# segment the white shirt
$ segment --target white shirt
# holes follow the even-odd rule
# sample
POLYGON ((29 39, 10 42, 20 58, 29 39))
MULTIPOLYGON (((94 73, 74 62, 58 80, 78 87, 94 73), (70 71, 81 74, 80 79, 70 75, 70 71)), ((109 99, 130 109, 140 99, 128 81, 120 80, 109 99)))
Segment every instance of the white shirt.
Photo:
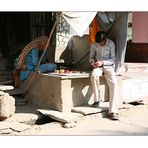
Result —
POLYGON ((106 41, 105 45, 101 46, 97 43, 92 44, 91 47, 90 51, 89 62, 103 61, 104 65, 104 66, 108 66, 116 64, 115 63, 115 45, 113 41, 109 39, 106 39, 106 41))

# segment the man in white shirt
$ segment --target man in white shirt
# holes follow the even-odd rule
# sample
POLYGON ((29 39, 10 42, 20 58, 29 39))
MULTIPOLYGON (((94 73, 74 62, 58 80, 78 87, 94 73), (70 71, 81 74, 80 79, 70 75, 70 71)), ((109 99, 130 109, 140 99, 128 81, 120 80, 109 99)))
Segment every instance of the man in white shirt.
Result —
POLYGON ((94 94, 94 103, 91 105, 94 107, 99 107, 100 102, 101 100, 99 92, 100 92, 99 88, 100 82, 100 75, 101 77, 103 73, 104 74, 106 81, 109 87, 109 117, 113 120, 118 120, 118 105, 117 86, 117 80, 115 72, 115 45, 113 41, 105 37, 105 33, 102 31, 98 32, 97 31, 95 38, 95 43, 91 45, 91 47, 89 59, 90 64, 93 69, 91 75, 91 82, 94 94))

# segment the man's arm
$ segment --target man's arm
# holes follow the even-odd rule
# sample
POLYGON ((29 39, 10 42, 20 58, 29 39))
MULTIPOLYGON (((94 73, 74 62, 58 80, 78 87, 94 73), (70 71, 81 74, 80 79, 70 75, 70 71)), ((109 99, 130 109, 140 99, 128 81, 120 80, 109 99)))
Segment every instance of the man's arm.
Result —
POLYGON ((111 45, 111 57, 114 63, 115 63, 115 44, 112 40, 111 45))
POLYGON ((90 53, 89 57, 89 61, 90 63, 94 63, 95 61, 95 50, 93 45, 91 45, 90 53))
POLYGON ((89 61, 92 68, 97 68, 102 66, 103 65, 103 61, 98 60, 97 62, 96 60, 96 56, 95 58, 96 51, 94 46, 92 45, 90 50, 90 54, 89 61))

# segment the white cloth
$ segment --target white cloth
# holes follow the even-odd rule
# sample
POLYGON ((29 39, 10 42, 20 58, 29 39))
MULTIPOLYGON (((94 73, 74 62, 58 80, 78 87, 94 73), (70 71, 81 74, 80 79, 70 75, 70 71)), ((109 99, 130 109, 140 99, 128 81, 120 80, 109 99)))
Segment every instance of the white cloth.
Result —
POLYGON ((87 29, 94 18, 96 16, 97 12, 63 12, 63 16, 66 20, 72 27, 77 33, 80 37, 84 35, 84 33, 87 29))
MULTIPOLYGON (((79 36, 79 35, 70 25, 70 30, 69 34, 70 38, 73 36, 79 36)), ((88 35, 89 33, 89 26, 83 33, 84 35, 88 35)))

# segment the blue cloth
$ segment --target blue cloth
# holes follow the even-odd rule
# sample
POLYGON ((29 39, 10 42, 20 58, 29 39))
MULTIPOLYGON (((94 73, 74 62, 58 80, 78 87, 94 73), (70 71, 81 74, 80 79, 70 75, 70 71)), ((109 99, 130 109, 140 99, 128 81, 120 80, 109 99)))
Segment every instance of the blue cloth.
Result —
POLYGON ((30 53, 28 55, 26 59, 26 69, 28 70, 32 70, 30 71, 34 70, 35 66, 37 65, 39 60, 38 55, 39 52, 38 49, 32 49, 30 53))
POLYGON ((26 79, 29 74, 31 71, 27 71, 29 70, 25 71, 20 71, 20 80, 22 80, 26 79))
POLYGON ((50 72, 55 70, 56 68, 57 70, 57 65, 53 63, 44 63, 46 64, 41 64, 39 67, 40 71, 43 72, 50 72))
POLYGON ((39 50, 34 48, 33 48, 27 56, 26 59, 25 63, 26 67, 26 70, 25 71, 21 71, 20 74, 20 80, 22 80, 26 79, 30 72, 34 70, 36 65, 37 65, 37 64, 39 60, 38 56, 39 50))
MULTIPOLYGON (((20 80, 23 80, 27 78, 30 72, 35 70, 36 65, 38 64, 39 59, 38 55, 39 57, 39 50, 34 48, 33 48, 27 56, 26 59, 25 63, 26 65, 26 69, 25 71, 21 71, 20 74, 20 80)), ((53 70, 57 69, 57 65, 53 63, 47 63, 45 64, 41 64, 39 67, 40 71, 42 72, 46 72, 55 71, 53 70)))

